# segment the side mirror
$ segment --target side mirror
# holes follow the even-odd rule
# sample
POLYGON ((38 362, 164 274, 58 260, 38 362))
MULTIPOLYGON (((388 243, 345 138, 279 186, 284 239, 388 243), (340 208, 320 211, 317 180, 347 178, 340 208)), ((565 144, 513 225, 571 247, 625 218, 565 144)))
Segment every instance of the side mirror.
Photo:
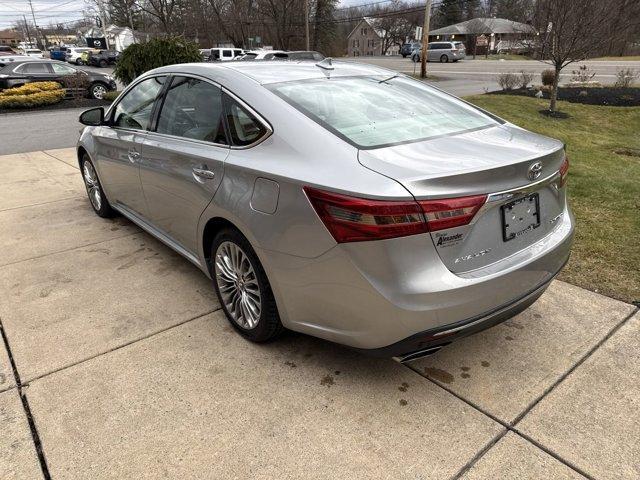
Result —
POLYGON ((91 126, 99 126, 104 124, 104 118, 105 112, 103 107, 97 107, 85 111, 81 114, 79 118, 79 122, 84 125, 91 126))

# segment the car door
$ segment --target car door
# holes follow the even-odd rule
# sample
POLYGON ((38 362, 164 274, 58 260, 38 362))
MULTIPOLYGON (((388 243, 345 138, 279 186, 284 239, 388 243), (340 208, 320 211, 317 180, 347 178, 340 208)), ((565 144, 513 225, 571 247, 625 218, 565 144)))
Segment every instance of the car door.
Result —
POLYGON ((148 210, 140 180, 141 147, 152 119, 153 112, 167 76, 153 76, 137 83, 131 88, 126 93, 110 111, 108 126, 98 127, 94 134, 98 173, 108 198, 112 205, 125 210, 143 219, 148 218, 148 210))
POLYGON ((428 53, 427 60, 430 61, 436 61, 439 57, 439 52, 440 44, 436 43, 432 43, 434 44, 429 44, 428 49, 428 53))
POLYGON ((80 95, 86 94, 89 85, 88 76, 86 73, 61 63, 51 63, 50 66, 56 76, 55 80, 61 83, 66 88, 68 92, 74 93, 80 95))
POLYGON ((212 199, 223 177, 225 160, 230 151, 225 133, 221 87, 209 81, 197 77, 175 75, 168 86, 153 129, 145 138, 140 166, 141 183, 149 206, 150 219, 155 226, 186 250, 195 254, 198 246, 197 229, 200 216, 212 199))

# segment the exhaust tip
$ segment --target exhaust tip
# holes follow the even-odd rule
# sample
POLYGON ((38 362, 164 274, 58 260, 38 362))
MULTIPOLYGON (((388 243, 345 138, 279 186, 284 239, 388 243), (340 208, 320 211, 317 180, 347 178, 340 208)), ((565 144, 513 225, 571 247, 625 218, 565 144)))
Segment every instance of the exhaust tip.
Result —
POLYGON ((439 346, 429 347, 428 348, 400 356, 393 357, 394 360, 400 363, 404 363, 413 361, 436 353, 441 350, 443 346, 439 346))

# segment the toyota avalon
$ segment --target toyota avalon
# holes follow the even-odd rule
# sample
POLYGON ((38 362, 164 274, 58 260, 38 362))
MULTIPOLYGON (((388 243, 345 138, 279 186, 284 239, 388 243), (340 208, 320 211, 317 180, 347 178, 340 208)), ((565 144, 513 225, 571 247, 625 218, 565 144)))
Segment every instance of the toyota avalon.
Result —
POLYGON ((337 342, 376 356, 392 356, 403 362, 432 353, 452 341, 508 319, 533 304, 568 260, 575 223, 566 201, 568 162, 563 143, 525 130, 431 86, 384 68, 325 60, 321 62, 239 62, 171 65, 147 72, 132 83, 108 109, 90 109, 80 116, 85 127, 78 142, 78 160, 92 207, 102 217, 120 213, 183 255, 212 279, 223 310, 232 326, 244 337, 257 342, 271 340, 286 328, 337 342))

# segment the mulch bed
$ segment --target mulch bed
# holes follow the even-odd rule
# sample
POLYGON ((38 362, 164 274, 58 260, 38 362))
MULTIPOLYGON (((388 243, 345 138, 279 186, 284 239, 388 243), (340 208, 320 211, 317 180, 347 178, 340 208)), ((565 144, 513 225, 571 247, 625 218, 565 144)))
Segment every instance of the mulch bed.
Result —
POLYGON ((70 109, 75 108, 84 108, 88 109, 93 107, 104 106, 108 106, 113 102, 111 101, 85 98, 81 98, 77 99, 66 99, 56 104, 32 108, 0 108, 0 114, 7 113, 13 113, 20 112, 18 113, 38 112, 48 110, 70 109))
MULTIPOLYGON (((640 88, 635 87, 631 88, 595 87, 580 88, 580 87, 563 88, 561 87, 558 92, 558 100, 569 101, 567 102, 593 105, 606 106, 625 107, 640 106, 640 88)), ((490 92, 490 94, 503 95, 510 95, 535 97, 537 90, 533 89, 518 89, 507 91, 498 91, 490 92)), ((549 99, 549 92, 543 92, 545 99, 549 99)))

